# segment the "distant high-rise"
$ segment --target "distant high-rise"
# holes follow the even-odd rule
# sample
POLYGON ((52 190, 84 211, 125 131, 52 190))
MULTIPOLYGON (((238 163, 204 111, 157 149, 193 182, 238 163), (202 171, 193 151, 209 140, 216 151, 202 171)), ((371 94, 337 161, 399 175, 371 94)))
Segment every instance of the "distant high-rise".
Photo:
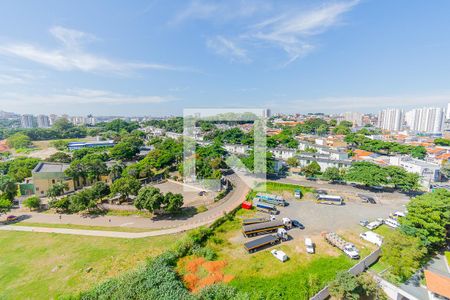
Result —
POLYGON ((50 114, 49 116, 50 126, 52 126, 58 118, 59 117, 55 114, 50 114))
POLYGON ((29 114, 25 114, 21 116, 21 127, 24 128, 33 128, 35 123, 34 120, 34 116, 29 114))
POLYGON ((443 125, 445 121, 445 112, 443 108, 435 107, 425 107, 423 108, 415 109, 408 111, 405 115, 405 120, 410 130, 417 132, 428 133, 441 133, 443 129, 443 125))
POLYGON ((378 118, 378 127, 385 130, 392 131, 400 131, 402 126, 403 118, 403 111, 399 109, 385 109, 380 112, 378 118))
POLYGON ((39 128, 46 128, 50 127, 50 120, 48 116, 46 115, 38 115, 37 118, 37 124, 39 128))
POLYGON ((347 112, 343 113, 343 115, 344 120, 347 121, 352 122, 354 126, 361 126, 362 124, 362 120, 363 114, 359 112, 347 112))

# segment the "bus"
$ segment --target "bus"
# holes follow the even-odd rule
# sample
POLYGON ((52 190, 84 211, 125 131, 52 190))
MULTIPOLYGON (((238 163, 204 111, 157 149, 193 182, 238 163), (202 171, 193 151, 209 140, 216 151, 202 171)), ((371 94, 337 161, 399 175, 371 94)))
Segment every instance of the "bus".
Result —
POLYGON ((319 194, 318 196, 317 194, 317 203, 324 204, 338 205, 342 205, 343 201, 343 199, 341 196, 327 195, 323 194, 319 194))

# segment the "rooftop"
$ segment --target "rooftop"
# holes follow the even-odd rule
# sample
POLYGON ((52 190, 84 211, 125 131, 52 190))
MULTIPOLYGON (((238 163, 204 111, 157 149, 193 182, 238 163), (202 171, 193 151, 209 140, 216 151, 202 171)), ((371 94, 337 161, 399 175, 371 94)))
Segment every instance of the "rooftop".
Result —
POLYGON ((432 292, 439 295, 449 298, 450 298, 450 277, 443 274, 439 272, 433 272, 429 270, 425 270, 424 272, 426 281, 427 288, 432 292))
POLYGON ((69 164, 59 163, 41 162, 37 164, 37 166, 33 169, 32 173, 55 173, 59 172, 61 173, 65 171, 69 166, 69 164))

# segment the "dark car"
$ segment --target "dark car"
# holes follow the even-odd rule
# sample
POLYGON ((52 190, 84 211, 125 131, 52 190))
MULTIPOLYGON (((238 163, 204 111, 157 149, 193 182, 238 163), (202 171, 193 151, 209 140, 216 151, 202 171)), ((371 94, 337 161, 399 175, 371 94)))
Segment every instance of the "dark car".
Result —
POLYGON ((327 195, 327 191, 323 190, 319 190, 321 189, 317 190, 316 189, 316 193, 319 195, 327 195))
POLYGON ((7 215, 6 221, 7 223, 17 221, 19 218, 17 216, 13 215, 9 215, 8 217, 7 215))
POLYGON ((292 223, 293 227, 296 227, 300 229, 304 229, 305 228, 303 224, 296 220, 293 220, 292 223))
POLYGON ((376 204, 376 202, 374 198, 374 197, 367 195, 362 194, 358 194, 358 195, 362 200, 362 202, 367 203, 376 204))
POLYGON ((308 180, 311 181, 317 181, 317 178, 315 177, 309 176, 305 178, 308 180))

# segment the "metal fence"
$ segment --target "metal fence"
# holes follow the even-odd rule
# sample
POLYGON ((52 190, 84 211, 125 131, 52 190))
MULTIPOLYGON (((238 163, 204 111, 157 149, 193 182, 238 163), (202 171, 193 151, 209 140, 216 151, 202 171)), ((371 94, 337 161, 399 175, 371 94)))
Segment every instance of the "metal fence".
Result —
MULTIPOLYGON (((378 248, 358 263, 348 270, 348 272, 356 276, 360 274, 377 261, 381 254, 381 248, 378 248)), ((328 286, 324 288, 312 297, 311 296, 310 300, 323 300, 327 299, 330 295, 328 286)))

